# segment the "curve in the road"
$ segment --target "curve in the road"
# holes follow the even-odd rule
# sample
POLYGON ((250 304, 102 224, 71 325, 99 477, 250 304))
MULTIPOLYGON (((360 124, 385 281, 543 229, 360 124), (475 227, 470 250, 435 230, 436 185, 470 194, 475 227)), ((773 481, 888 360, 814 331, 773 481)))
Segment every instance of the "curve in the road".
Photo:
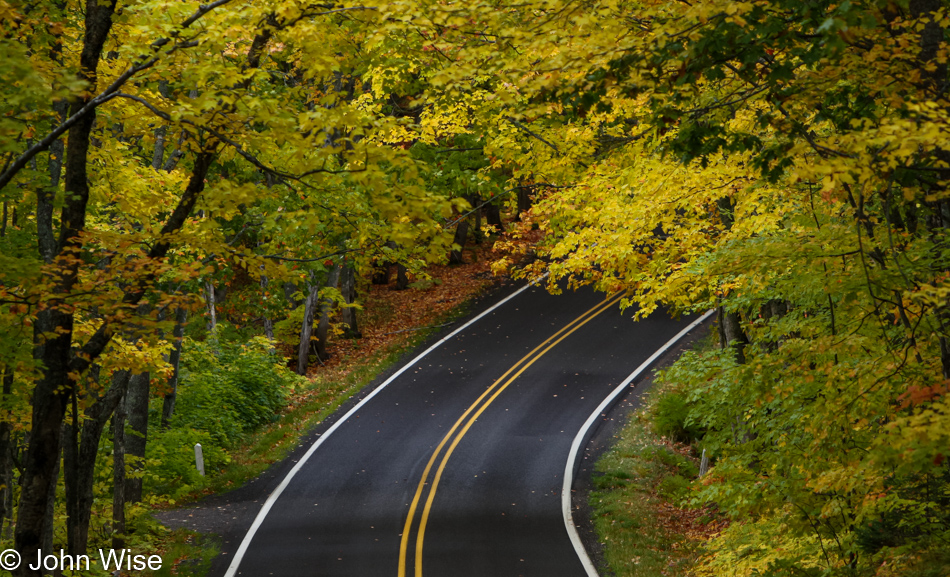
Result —
MULTIPOLYGON (((561 505, 564 464, 576 432, 596 407, 640 364, 691 321, 654 314, 633 326, 611 299, 585 289, 553 297, 541 289, 525 287, 460 327, 408 363, 326 429, 316 442, 303 447, 298 462, 286 464, 291 473, 277 477, 259 512, 247 518, 248 533, 235 536, 236 551, 228 548, 226 538, 218 575, 260 577, 394 577, 421 571, 424 544, 426 577, 483 577, 487 575, 578 577, 589 574, 563 525, 561 505)), ((250 508, 258 493, 247 492, 240 496, 250 508)))
MULTIPOLYGON (((224 577, 234 577, 252 540, 276 501, 284 491, 297 473, 301 470, 312 455, 325 441, 336 430, 352 416, 359 412, 369 401, 391 383, 434 350, 460 333, 534 285, 532 281, 490 307, 441 339, 409 362, 396 372, 349 411, 323 434, 310 448, 285 477, 281 483, 268 497, 242 541, 232 560, 226 572, 224 577)), ((537 281, 543 280, 546 274, 537 281)))
POLYGON ((659 358, 686 336, 691 331, 707 320, 715 313, 714 309, 709 311, 686 327, 656 351, 615 388, 613 392, 595 409, 573 439, 564 472, 561 498, 562 512, 566 529, 577 554, 584 567, 588 577, 600 577, 584 547, 573 520, 571 501, 571 491, 578 455, 584 442, 598 418, 611 406, 632 382, 651 366, 659 358))
POLYGON ((406 519, 400 545, 398 576, 405 577, 408 545, 415 515, 421 497, 428 482, 429 473, 442 450, 451 438, 452 442, 442 458, 429 491, 418 526, 415 550, 415 577, 422 577, 422 555, 426 527, 432 506, 442 475, 451 456, 458 444, 479 417, 510 384, 539 359, 554 347, 585 324, 618 302, 623 294, 622 290, 607 298, 561 328, 513 365, 475 400, 449 430, 433 452, 420 479, 406 519), (455 433, 466 418, 469 418, 457 435, 455 433), (492 393, 486 402, 481 402, 492 393), (509 377, 516 370, 515 374, 509 377))

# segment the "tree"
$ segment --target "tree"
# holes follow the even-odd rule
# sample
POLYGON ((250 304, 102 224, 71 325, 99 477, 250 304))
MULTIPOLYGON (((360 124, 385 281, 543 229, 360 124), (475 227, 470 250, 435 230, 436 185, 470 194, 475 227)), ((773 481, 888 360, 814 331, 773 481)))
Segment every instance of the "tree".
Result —
POLYGON ((521 226, 540 225, 546 236, 534 249, 544 258, 521 270, 523 276, 548 271, 552 291, 563 278, 609 291, 623 289, 642 317, 662 306, 675 312, 719 308, 724 350, 686 356, 668 376, 691 389, 692 419, 706 429, 706 446, 720 458, 698 501, 712 500, 735 521, 712 545, 706 568, 716 574, 870 574, 883 565, 903 574, 948 564, 942 545, 950 530, 945 493, 950 481, 946 466, 948 350, 947 313, 947 109, 946 10, 940 2, 713 2, 531 3, 500 9, 490 5, 454 6, 408 3, 401 13, 435 54, 448 55, 427 76, 434 101, 465 93, 490 78, 491 96, 479 111, 479 132, 497 163, 514 165, 513 176, 544 184, 540 198, 521 226))
MULTIPOLYGON (((27 387, 32 403, 16 527, 16 547, 23 551, 39 549, 50 522, 46 514, 58 471, 62 426, 69 411, 91 431, 107 421, 112 403, 101 405, 85 392, 85 375, 113 346, 119 333, 148 338, 155 336, 157 310, 188 308, 187 297, 173 290, 207 273, 208 258, 264 267, 270 278, 279 278, 282 255, 267 242, 248 250, 224 236, 226 225, 247 210, 289 195, 327 202, 320 211, 278 215, 264 211, 261 229, 266 231, 352 227, 353 214, 399 227, 397 216, 409 213, 420 224, 439 211, 440 197, 414 187, 411 162, 402 151, 374 144, 372 134, 391 129, 385 120, 373 119, 326 79, 360 64, 351 50, 339 50, 359 23, 352 15, 368 8, 269 2, 238 6, 226 0, 205 4, 156 1, 128 6, 92 0, 84 5, 69 0, 43 5, 16 3, 3 7, 3 111, 0 122, 0 184, 5 208, 15 207, 10 227, 5 215, 0 290, 3 325, 14 332, 33 329, 32 345, 18 338, 2 343, 17 386, 27 387), (177 135, 177 147, 167 154, 168 135, 177 135), (401 171, 399 183, 390 180, 393 169, 401 171)), ((70 516, 88 515, 88 502, 81 484, 69 483, 69 491, 78 490, 70 516)), ((84 534, 70 531, 70 552, 85 550, 84 534)), ((353 233, 353 247, 364 250, 377 240, 353 233)), ((71 446, 67 453, 88 460, 89 451, 71 446)))

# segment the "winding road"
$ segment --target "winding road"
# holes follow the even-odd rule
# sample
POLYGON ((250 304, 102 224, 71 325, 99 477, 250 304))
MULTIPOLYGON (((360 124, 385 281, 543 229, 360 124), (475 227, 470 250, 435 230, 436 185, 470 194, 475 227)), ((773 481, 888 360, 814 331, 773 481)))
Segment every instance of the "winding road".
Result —
POLYGON ((631 310, 621 316, 617 295, 606 297, 586 289, 554 296, 537 287, 523 287, 438 342, 382 384, 319 437, 267 499, 236 551, 230 555, 226 576, 385 576, 390 577, 585 576, 593 570, 566 527, 561 503, 565 468, 575 437, 602 402, 655 352, 687 328, 692 318, 675 321, 660 313, 634 324, 631 310))

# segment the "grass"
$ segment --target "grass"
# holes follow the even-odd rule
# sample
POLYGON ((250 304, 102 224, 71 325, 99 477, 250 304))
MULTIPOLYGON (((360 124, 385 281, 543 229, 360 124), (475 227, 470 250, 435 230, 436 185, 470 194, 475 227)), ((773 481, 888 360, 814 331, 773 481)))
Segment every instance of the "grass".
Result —
POLYGON ((220 551, 220 540, 215 536, 208 536, 185 530, 178 530, 171 533, 166 541, 161 568, 152 573, 155 577, 170 577, 174 575, 188 575, 193 576, 206 575, 210 569, 212 561, 220 551))
POLYGON ((681 509, 677 506, 690 492, 690 481, 699 473, 694 460, 688 456, 689 448, 676 445, 654 435, 645 412, 636 413, 623 430, 616 445, 598 461, 593 481, 595 489, 589 497, 597 533, 604 546, 605 557, 610 573, 619 577, 686 576, 698 555, 698 542, 693 536, 697 520, 695 512, 681 509))
MULTIPOLYGON (((722 524, 710 510, 686 507, 693 481, 698 477, 698 460, 692 447, 684 443, 694 442, 700 432, 683 424, 687 411, 684 395, 672 384, 661 382, 652 390, 648 406, 635 412, 618 436, 616 444, 595 464, 594 492, 589 495, 596 532, 603 545, 607 570, 602 573, 620 577, 688 576, 701 553, 701 546, 722 524)), ((714 329, 693 345, 695 349, 706 350, 717 346, 717 334, 714 329)))

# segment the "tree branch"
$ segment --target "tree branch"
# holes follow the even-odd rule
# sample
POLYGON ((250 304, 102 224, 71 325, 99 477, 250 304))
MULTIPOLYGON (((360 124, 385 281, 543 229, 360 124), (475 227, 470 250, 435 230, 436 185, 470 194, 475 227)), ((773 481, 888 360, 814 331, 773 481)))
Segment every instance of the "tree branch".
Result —
MULTIPOLYGON (((253 155, 244 150, 241 145, 212 128, 205 125, 201 125, 189 120, 182 119, 181 122, 206 131, 220 141, 231 147, 240 155, 257 168, 278 177, 300 182, 308 176, 319 173, 338 174, 361 172, 367 169, 348 169, 334 170, 323 167, 307 171, 297 175, 284 172, 265 164, 253 155)), ((141 97, 124 93, 118 93, 114 96, 132 100, 141 104, 161 118, 172 122, 171 115, 159 109, 141 97)))
MULTIPOLYGON (((138 73, 151 67, 160 60, 162 56, 154 56, 158 51, 179 35, 181 31, 176 31, 169 37, 161 39, 151 45, 153 52, 152 56, 145 55, 141 57, 140 63, 132 66, 113 81, 102 93, 91 99, 79 110, 64 121, 47 135, 6 166, 0 175, 0 189, 6 186, 20 170, 24 168, 29 162, 37 154, 47 149, 54 142, 91 111, 115 97, 115 93, 130 79, 138 73)), ((185 29, 206 14, 216 8, 228 3, 233 0, 217 0, 209 4, 200 6, 196 12, 182 23, 180 29, 185 29)), ((193 40, 177 43, 164 55, 166 56, 180 49, 197 46, 197 42, 193 40)))

